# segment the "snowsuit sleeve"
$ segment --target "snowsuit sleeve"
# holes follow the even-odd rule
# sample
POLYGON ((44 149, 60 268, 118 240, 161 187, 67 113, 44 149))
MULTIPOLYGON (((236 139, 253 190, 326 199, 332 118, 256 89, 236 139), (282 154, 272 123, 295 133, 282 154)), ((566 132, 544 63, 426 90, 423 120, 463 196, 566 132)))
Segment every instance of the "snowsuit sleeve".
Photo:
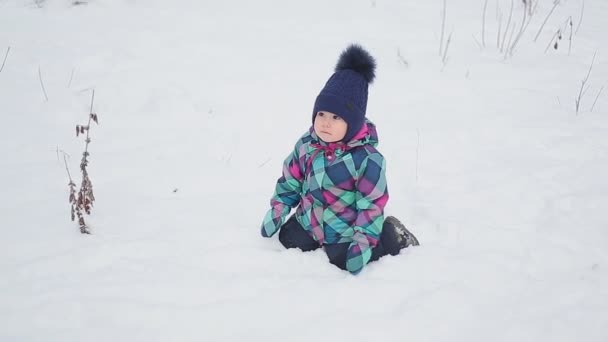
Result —
POLYGON ((301 197, 301 192, 303 176, 299 160, 299 148, 302 142, 298 142, 294 150, 286 159, 283 164, 282 176, 277 181, 274 194, 271 199, 270 203, 271 207, 266 214, 262 223, 261 232, 262 236, 267 237, 271 237, 277 232, 284 222, 291 209, 295 207, 299 204, 301 197))
POLYGON ((348 271, 354 274, 358 274, 370 260, 372 253, 372 248, 376 246, 380 237, 384 221, 384 208, 389 198, 385 174, 385 161, 383 156, 377 152, 373 152, 362 163, 357 184, 357 195, 356 202, 358 214, 355 222, 353 240, 348 249, 346 267, 348 271))

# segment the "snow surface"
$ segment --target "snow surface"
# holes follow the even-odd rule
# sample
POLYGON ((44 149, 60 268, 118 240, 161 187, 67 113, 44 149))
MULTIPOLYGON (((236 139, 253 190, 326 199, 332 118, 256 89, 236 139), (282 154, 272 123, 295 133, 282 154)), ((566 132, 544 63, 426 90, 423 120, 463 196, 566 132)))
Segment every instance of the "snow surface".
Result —
MULTIPOLYGON (((71 1, 49 0, 37 7, 33 1, 1 0, 0 5, 0 63, 11 48, 0 76, 0 143, 4 150, 0 163, 0 341, 346 341, 608 341, 608 88, 594 102, 603 85, 608 87, 608 1, 597 0, 573 0, 562 0, 534 44, 533 39, 553 4, 542 0, 514 55, 506 60, 496 47, 496 0, 489 1, 486 23, 486 49, 480 49, 483 0, 448 1, 446 35, 453 31, 445 67, 439 56, 442 0, 226 1, 90 0, 88 5, 70 6, 71 1), (369 265, 358 277, 330 266, 323 253, 284 250, 276 238, 263 240, 258 231, 283 160, 310 123, 310 111, 341 50, 350 42, 360 42, 378 59, 378 78, 370 89, 368 116, 378 125, 381 150, 387 159, 390 194, 387 214, 399 217, 419 238, 423 245, 369 265), (67 176, 58 148, 70 154, 71 173, 78 182, 78 165, 84 142, 74 136, 74 125, 86 123, 92 88, 101 125, 92 128, 90 173, 97 201, 89 221, 94 235, 83 236, 69 219, 67 176), (555 31, 572 15, 575 30, 583 12, 583 21, 568 53, 568 29, 557 50, 544 51, 555 31), (597 52, 580 113, 576 114, 574 100, 597 52), (39 68, 49 99, 45 101, 38 75, 39 68)), ((521 1, 515 1, 513 20, 520 24, 522 9, 521 1)), ((511 2, 502 0, 503 31, 511 2)))

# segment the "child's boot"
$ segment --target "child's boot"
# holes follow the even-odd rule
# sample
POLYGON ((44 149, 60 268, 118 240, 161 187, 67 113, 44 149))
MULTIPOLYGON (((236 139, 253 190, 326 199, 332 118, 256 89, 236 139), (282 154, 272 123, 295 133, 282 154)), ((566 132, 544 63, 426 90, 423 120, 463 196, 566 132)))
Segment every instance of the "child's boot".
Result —
POLYGON ((419 242, 417 238, 408 230, 406 228, 398 219, 392 216, 387 216, 385 220, 384 224, 392 226, 394 230, 396 239, 399 245, 400 249, 402 249, 411 246, 419 246, 419 242))

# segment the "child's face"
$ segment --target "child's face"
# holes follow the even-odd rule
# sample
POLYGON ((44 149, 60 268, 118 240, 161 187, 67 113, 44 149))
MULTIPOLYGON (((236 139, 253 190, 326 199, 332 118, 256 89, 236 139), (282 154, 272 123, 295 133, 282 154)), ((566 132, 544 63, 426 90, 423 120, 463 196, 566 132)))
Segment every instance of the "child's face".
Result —
POLYGON ((316 134, 319 138, 325 142, 329 143, 341 141, 344 137, 347 131, 348 124, 342 118, 337 115, 333 113, 324 111, 319 111, 315 117, 314 124, 314 130, 316 134))

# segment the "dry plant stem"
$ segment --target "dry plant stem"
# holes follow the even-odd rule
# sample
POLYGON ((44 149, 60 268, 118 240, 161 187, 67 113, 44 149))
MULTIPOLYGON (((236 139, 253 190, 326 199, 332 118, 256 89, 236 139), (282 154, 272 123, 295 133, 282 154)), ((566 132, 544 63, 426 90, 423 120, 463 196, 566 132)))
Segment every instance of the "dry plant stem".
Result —
POLYGON ((560 2, 560 0, 556 0, 554 3, 554 5, 541 26, 535 37, 534 42, 536 42, 544 27, 550 17, 560 2))
POLYGON ((500 47, 500 40, 502 29, 502 12, 500 9, 500 2, 497 1, 497 13, 496 13, 498 24, 498 30, 496 40, 496 46, 498 50, 500 47))
POLYGON ((528 1, 524 0, 524 12, 530 12, 531 7, 532 3, 532 1, 530 0, 528 1))
MULTIPOLYGON (((510 47, 513 40, 513 37, 515 33, 516 27, 514 26, 513 25, 510 36, 509 37, 509 42, 508 40, 507 47, 509 47, 510 47)), ((508 57, 510 50, 511 49, 507 48, 504 52, 504 59, 506 59, 508 57)))
MULTIPOLYGON (((80 167, 82 175, 82 180, 78 195, 75 201, 76 208, 75 212, 78 217, 78 221, 80 228, 82 234, 91 234, 84 218, 83 210, 88 215, 90 215, 95 199, 93 192, 93 187, 87 171, 89 153, 88 152, 88 147, 91 141, 90 136, 91 121, 98 123, 97 114, 93 113, 93 108, 95 92, 93 89, 92 95, 89 119, 86 126, 76 126, 76 130, 77 134, 82 133, 86 130, 85 147, 81 161, 80 167)), ((72 219, 74 220, 74 215, 72 215, 72 219)))
POLYGON ((557 37, 561 34, 561 29, 558 29, 554 35, 553 35, 548 44, 544 52, 547 53, 547 52, 551 46, 554 42, 557 37))
POLYGON ((40 66, 39 65, 38 71, 39 79, 42 90, 46 101, 48 102, 48 98, 43 82, 41 72, 40 66))
POLYGON ((448 37, 445 48, 443 57, 442 58, 443 67, 445 67, 445 66, 447 62, 447 58, 449 47, 451 40, 452 35, 453 31, 448 37))
POLYGON ((576 107, 576 114, 578 115, 580 108, 581 101, 582 97, 586 91, 585 87, 588 80, 590 76, 594 62, 596 57, 597 51, 594 54, 590 67, 586 76, 581 83, 581 88, 580 88, 578 96, 575 101, 576 107))
POLYGON ((484 3, 482 19, 482 45, 485 49, 485 32, 486 16, 488 0, 485 0, 484 3))
POLYGON ((582 93, 582 96, 580 97, 584 97, 590 88, 592 86, 589 84, 588 83, 582 93))
POLYGON ((70 183, 73 183, 73 180, 70 173, 67 161, 67 157, 70 157, 65 152, 57 150, 59 151, 57 152, 62 152, 63 154, 64 163, 68 176, 70 183))
POLYGON ((420 132, 418 128, 417 130, 417 138, 416 157, 416 167, 415 171, 416 183, 418 180, 418 174, 419 156, 420 138, 420 132))
POLYGON ((598 93, 590 110, 592 113, 598 100, 604 88, 604 86, 602 86, 598 93))
POLYGON ((581 13, 578 24, 576 29, 575 34, 578 34, 578 32, 580 28, 583 18, 584 13, 585 1, 583 0, 582 4, 581 13))
POLYGON ((67 87, 68 89, 71 86, 75 70, 75 67, 74 67, 71 72, 71 74, 67 87))
POLYGON ((447 11, 447 0, 443 0, 443 4, 442 21, 441 34, 440 41, 439 56, 442 56, 443 52, 443 46, 445 31, 445 26, 447 11))
MULTIPOLYGON (((76 198, 76 186, 71 176, 68 165, 67 160, 68 155, 62 150, 64 159, 64 163, 69 180, 69 203, 71 204, 70 208, 71 220, 74 221, 77 215, 79 219, 79 223, 82 219, 82 223, 84 220, 82 212, 81 207, 78 206, 76 198)), ((82 227, 81 228, 81 232, 83 232, 82 227)), ((59 148, 58 151, 59 153, 59 148)))
POLYGON ((7 49, 2 65, 0 68, 0 72, 2 72, 3 68, 4 68, 5 64, 6 61, 11 48, 10 45, 7 49))
POLYGON ((92 95, 92 96, 90 108, 90 112, 89 119, 87 125, 87 133, 85 142, 86 142, 85 146, 85 150, 84 154, 88 155, 88 148, 90 141, 90 136, 89 138, 91 121, 93 118, 93 107, 95 92, 95 91, 93 88, 92 95))
POLYGON ((505 43, 509 30, 511 23, 514 6, 514 0, 511 0, 511 6, 508 19, 507 21, 507 25, 504 32, 501 45, 500 48, 500 52, 503 52, 504 50, 505 43))
POLYGON ((531 15, 537 12, 538 5, 540 0, 536 0, 533 4, 533 7, 531 4, 531 10, 530 15, 531 15))
MULTIPOLYGON (((509 47, 508 51, 510 56, 512 56, 516 47, 520 40, 523 35, 527 29, 531 21, 531 17, 528 17, 526 9, 525 11, 524 9, 522 23, 519 31, 515 39, 509 47)), ((531 2, 530 5, 531 7, 531 2)))
POLYGON ((570 33, 569 38, 569 44, 568 55, 572 54, 571 53, 572 42, 573 32, 573 23, 571 15, 569 18, 570 33))

